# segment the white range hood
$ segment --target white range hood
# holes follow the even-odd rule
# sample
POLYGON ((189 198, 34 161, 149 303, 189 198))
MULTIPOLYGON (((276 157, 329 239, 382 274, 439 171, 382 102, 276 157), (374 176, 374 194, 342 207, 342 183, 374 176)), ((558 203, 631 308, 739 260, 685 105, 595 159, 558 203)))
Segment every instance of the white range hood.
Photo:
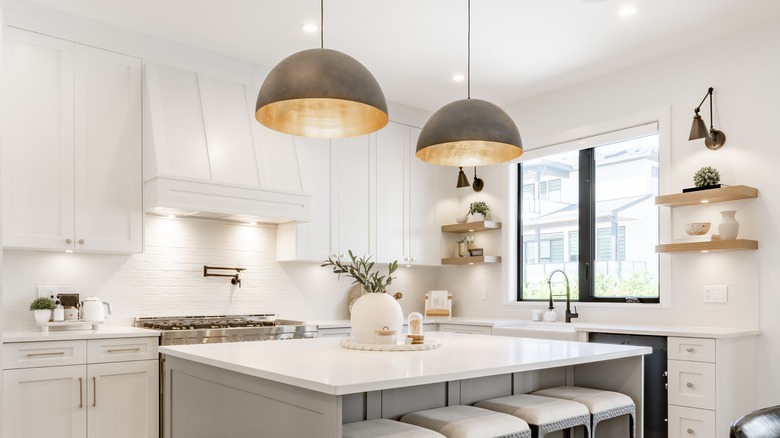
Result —
POLYGON ((303 192, 294 137, 267 129, 254 120, 252 78, 248 73, 214 70, 207 73, 147 62, 145 70, 144 145, 144 210, 154 214, 202 217, 247 222, 251 221, 276 223, 309 221, 310 195, 303 192))

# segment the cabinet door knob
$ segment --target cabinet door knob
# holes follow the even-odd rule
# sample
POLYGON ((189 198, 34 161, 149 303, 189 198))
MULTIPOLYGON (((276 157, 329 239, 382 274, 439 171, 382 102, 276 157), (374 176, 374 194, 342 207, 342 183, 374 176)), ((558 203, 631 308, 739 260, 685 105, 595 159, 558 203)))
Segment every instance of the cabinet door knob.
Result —
POLYGON ((690 435, 692 435, 696 432, 693 429, 689 428, 685 431, 690 435))
POLYGON ((691 382, 687 382, 686 385, 686 387, 691 388, 695 387, 693 386, 695 385, 691 382))
POLYGON ((85 243, 84 239, 79 239, 78 243, 82 245, 85 243))
POLYGON ((694 348, 690 346, 686 348, 686 351, 690 353, 694 351, 694 348))
POLYGON ((72 244, 72 239, 68 238, 65 240, 66 244, 72 244))

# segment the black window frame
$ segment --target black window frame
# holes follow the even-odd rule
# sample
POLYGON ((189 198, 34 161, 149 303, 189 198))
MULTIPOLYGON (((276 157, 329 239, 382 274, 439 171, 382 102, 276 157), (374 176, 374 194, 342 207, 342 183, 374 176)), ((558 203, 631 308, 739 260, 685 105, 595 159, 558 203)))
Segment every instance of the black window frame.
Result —
MULTIPOLYGON (((578 221, 579 231, 578 278, 579 302, 624 303, 628 302, 627 297, 596 297, 594 293, 596 282, 591 280, 592 265, 596 260, 596 240, 597 232, 595 228, 596 198, 596 165, 595 148, 579 149, 579 214, 578 221)), ((522 226, 523 212, 523 165, 521 161, 518 165, 517 191, 518 195, 517 212, 517 262, 516 271, 518 275, 516 301, 542 301, 523 298, 523 283, 522 279, 524 255, 522 226)), ((645 303, 660 303, 660 290, 659 296, 654 298, 641 297, 640 302, 645 303)))

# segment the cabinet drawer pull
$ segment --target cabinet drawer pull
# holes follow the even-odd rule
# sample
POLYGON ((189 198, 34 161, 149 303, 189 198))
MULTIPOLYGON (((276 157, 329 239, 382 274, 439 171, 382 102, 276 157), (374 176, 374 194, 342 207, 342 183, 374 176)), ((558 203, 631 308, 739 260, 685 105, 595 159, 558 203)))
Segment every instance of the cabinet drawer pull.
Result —
POLYGON ((690 382, 687 382, 686 385, 688 388, 693 388, 694 386, 694 384, 690 382))
POLYGON ((686 351, 690 353, 695 351, 694 347, 693 347, 690 346, 686 348, 686 351))
POLYGON ((80 396, 79 408, 83 408, 83 380, 80 376, 79 379, 79 398, 80 396))
POLYGON ((94 376, 92 377, 93 383, 93 402, 92 406, 95 407, 96 407, 96 377, 94 376))
POLYGON ((139 347, 135 347, 133 348, 126 348, 110 349, 110 348, 106 351, 109 353, 128 352, 136 352, 141 350, 141 348, 139 347))
POLYGON ((692 435, 696 432, 693 429, 689 428, 685 431, 690 435, 692 435))
POLYGON ((63 351, 58 351, 60 352, 55 352, 35 353, 27 353, 27 356, 30 357, 51 356, 56 356, 63 355, 66 353, 63 351))

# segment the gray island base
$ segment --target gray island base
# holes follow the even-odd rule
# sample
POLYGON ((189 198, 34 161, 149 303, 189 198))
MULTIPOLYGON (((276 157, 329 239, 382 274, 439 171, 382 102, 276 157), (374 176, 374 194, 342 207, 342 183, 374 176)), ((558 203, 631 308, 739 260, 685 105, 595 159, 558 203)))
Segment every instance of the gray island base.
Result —
MULTIPOLYGON (((397 419, 408 412, 456 404, 472 404, 485 399, 561 385, 579 385, 622 392, 633 398, 637 405, 637 431, 641 437, 643 356, 651 353, 651 348, 522 338, 431 332, 425 337, 442 341, 442 348, 425 351, 395 352, 350 350, 340 347, 338 338, 331 338, 159 347, 163 357, 163 438, 206 438, 236 436, 250 436, 255 438, 304 437, 340 438, 342 423, 377 418, 397 419)), ((624 417, 607 421, 599 426, 600 437, 624 438, 628 420, 624 417)))

